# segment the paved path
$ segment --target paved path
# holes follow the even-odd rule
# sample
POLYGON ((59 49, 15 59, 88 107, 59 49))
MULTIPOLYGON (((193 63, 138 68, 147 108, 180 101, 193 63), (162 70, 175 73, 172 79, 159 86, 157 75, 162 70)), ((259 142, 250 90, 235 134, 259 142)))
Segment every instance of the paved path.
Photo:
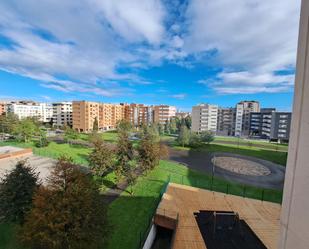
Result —
POLYGON ((214 176, 226 179, 228 181, 233 182, 237 182, 243 184, 264 188, 279 189, 283 189, 285 170, 283 166, 264 160, 246 156, 239 155, 228 153, 213 153, 190 150, 177 150, 170 147, 170 160, 180 163, 192 169, 204 172, 212 175, 213 169, 213 165, 211 160, 214 155, 218 156, 220 155, 236 157, 245 159, 260 163, 268 168, 271 172, 271 174, 266 176, 251 176, 243 175, 231 172, 215 166, 214 176))

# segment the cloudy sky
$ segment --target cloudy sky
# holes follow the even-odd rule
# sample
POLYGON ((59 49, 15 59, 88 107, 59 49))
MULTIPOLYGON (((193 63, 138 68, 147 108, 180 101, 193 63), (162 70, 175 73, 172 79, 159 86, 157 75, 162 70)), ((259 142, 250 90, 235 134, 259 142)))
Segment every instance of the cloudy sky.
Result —
POLYGON ((282 110, 290 110, 292 102, 300 5, 300 0, 193 0, 189 1, 173 0, 70 0, 63 1, 47 0, 1 0, 0 8, 0 99, 23 98, 47 101, 82 99, 106 102, 137 102, 149 104, 170 103, 184 110, 189 110, 192 105, 202 102, 215 103, 224 106, 234 106, 237 101, 245 99, 260 100, 263 106, 274 106, 282 110))

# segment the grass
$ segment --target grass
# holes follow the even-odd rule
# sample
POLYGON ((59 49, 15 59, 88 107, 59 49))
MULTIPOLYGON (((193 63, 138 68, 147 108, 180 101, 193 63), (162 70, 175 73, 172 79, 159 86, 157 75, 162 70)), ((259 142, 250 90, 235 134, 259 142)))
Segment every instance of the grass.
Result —
POLYGON ((198 148, 182 147, 175 143, 174 142, 171 146, 176 149, 183 150, 193 150, 209 152, 225 152, 237 154, 254 157, 270 161, 279 164, 283 166, 286 166, 287 156, 287 152, 277 151, 267 149, 258 147, 250 146, 240 146, 232 144, 217 144, 213 143, 209 144, 205 144, 201 146, 198 148))
POLYGON ((227 192, 241 196, 244 194, 248 197, 259 199, 263 198, 266 200, 280 203, 282 199, 282 192, 275 190, 264 190, 249 186, 244 187, 243 185, 231 183, 221 179, 214 178, 212 186, 212 181, 211 176, 187 168, 179 164, 167 161, 161 161, 159 166, 145 176, 140 177, 133 188, 134 196, 130 196, 127 192, 123 192, 123 194, 108 207, 108 217, 112 230, 107 242, 108 242, 107 249, 119 249, 124 248, 133 249, 137 249, 141 239, 149 226, 149 222, 154 213, 161 196, 161 192, 168 178, 172 182, 208 189, 212 189, 221 192, 227 192))
POLYGON ((230 142, 234 142, 237 144, 245 146, 249 146, 249 144, 254 147, 255 146, 261 147, 262 146, 266 149, 274 150, 287 151, 288 149, 288 144, 283 144, 271 143, 263 140, 247 139, 233 137, 215 136, 215 139, 213 143, 218 143, 223 142, 221 143, 227 142, 232 143, 230 142))
POLYGON ((71 157, 75 163, 82 165, 88 165, 87 157, 91 150, 90 148, 79 145, 59 144, 51 141, 47 147, 39 148, 35 147, 34 143, 31 142, 27 143, 12 141, 9 142, 1 142, 0 145, 1 146, 9 145, 18 147, 27 148, 33 148, 33 153, 37 155, 48 157, 56 159, 63 155, 71 157))

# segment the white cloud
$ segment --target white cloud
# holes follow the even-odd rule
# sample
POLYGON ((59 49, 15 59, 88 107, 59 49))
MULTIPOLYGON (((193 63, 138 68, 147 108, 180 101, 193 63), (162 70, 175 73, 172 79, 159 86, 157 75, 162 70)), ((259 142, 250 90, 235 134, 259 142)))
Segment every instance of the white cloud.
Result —
MULTIPOLYGON (((0 47, 0 70, 11 72, 41 81, 43 86, 67 92, 75 91, 106 96, 112 96, 130 93, 134 84, 150 84, 149 80, 139 77, 138 70, 154 66, 160 66, 166 61, 191 69, 196 62, 222 69, 214 79, 202 79, 198 82, 207 85, 219 93, 229 94, 244 93, 290 91, 293 84, 293 75, 278 75, 277 70, 293 70, 295 66, 300 0, 271 0, 267 1, 249 0, 220 0, 212 1, 206 0, 178 1, 149 0, 145 1, 135 0, 73 0, 61 1, 11 0, 0 2, 0 34, 12 42, 8 48, 0 47)), ((185 98, 184 94, 175 94, 176 98, 185 98)))
MULTIPOLYGON (((278 83, 282 85, 282 76, 275 76, 274 71, 289 69, 295 66, 299 16, 300 0, 271 0, 267 1, 245 0, 218 0, 214 1, 198 0, 194 0, 190 2, 187 12, 188 24, 188 34, 185 38, 184 48, 189 53, 194 53, 198 54, 205 51, 216 51, 215 55, 215 59, 210 61, 218 66, 223 66, 228 73, 219 74, 218 77, 221 78, 223 84, 234 93, 270 91, 275 89, 287 91, 287 87, 282 87, 266 89, 261 85, 278 83), (244 91, 243 85, 246 85, 248 90, 244 91)), ((290 85, 293 75, 287 76, 286 85, 290 85)))
POLYGON ((85 0, 57 1, 14 0, 0 2, 0 34, 10 40, 13 44, 8 48, 0 47, 0 70, 11 72, 42 81, 42 85, 48 87, 62 91, 69 89, 83 92, 88 91, 92 93, 110 96, 121 93, 127 93, 127 89, 113 85, 112 81, 124 81, 129 84, 148 84, 149 82, 132 73, 117 73, 118 68, 122 65, 129 65, 131 69, 135 66, 139 67, 140 59, 138 54, 128 48, 132 42, 138 42, 159 43, 164 35, 164 27, 162 23, 164 16, 163 8, 159 1, 153 0, 143 2, 137 1, 103 1, 85 0), (110 89, 110 84, 116 89, 110 89))
POLYGON ((186 98, 187 94, 183 93, 178 94, 170 95, 171 98, 175 98, 176 99, 181 100, 186 98))

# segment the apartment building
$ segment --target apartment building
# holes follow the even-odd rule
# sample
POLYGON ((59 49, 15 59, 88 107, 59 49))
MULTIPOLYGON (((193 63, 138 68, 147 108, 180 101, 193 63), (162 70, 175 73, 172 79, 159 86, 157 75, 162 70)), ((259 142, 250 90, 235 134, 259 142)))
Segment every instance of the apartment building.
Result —
POLYGON ((52 118, 53 122, 53 125, 57 127, 61 127, 65 125, 72 126, 72 102, 57 102, 59 103, 54 103, 52 104, 53 110, 53 114, 52 118))
POLYGON ((19 101, 17 102, 11 102, 7 104, 6 108, 7 112, 13 113, 18 116, 19 119, 23 119, 28 117, 32 117, 36 118, 40 121, 45 122, 50 122, 53 115, 53 109, 51 104, 47 103, 39 103, 31 101, 19 101))
POLYGON ((117 125, 117 123, 125 118, 125 106, 120 104, 111 104, 101 103, 99 106, 99 129, 102 130, 106 130, 115 129, 117 125))
POLYGON ((195 132, 210 131, 216 132, 217 131, 218 113, 218 107, 217 105, 203 104, 199 104, 201 105, 193 106, 192 109, 192 125, 191 130, 195 132))
POLYGON ((89 132, 93 130, 93 127, 95 119, 97 119, 99 124, 99 120, 100 104, 96 102, 80 101, 73 101, 72 106, 73 115, 72 116, 73 125, 73 129, 80 132, 89 132))
POLYGON ((250 113, 253 112, 259 112, 260 110, 260 106, 259 102, 255 101, 242 101, 238 103, 237 102, 235 113, 234 136, 245 136, 249 135, 250 127, 250 113))
POLYGON ((4 114, 5 112, 6 114, 7 104, 6 102, 0 102, 0 115, 4 114))
POLYGON ((153 107, 154 111, 154 121, 155 123, 159 123, 163 125, 169 120, 173 117, 177 116, 176 115, 176 108, 175 106, 163 105, 158 105, 153 107))
POLYGON ((152 106, 147 106, 143 104, 137 104, 134 103, 130 104, 126 104, 124 105, 125 111, 125 119, 130 122, 133 126, 138 127, 143 125, 147 125, 152 123, 153 121, 153 113, 154 111, 152 106))
POLYGON ((228 136, 233 135, 233 131, 235 119, 235 108, 220 108, 219 106, 218 111, 217 132, 218 135, 228 136))
POLYGON ((265 139, 281 141, 289 141, 290 128, 291 120, 292 116, 290 112, 276 112, 275 109, 269 110, 261 109, 261 112, 254 112, 250 113, 250 135, 259 137, 265 139))
POLYGON ((40 103, 41 109, 41 121, 45 123, 49 123, 52 122, 53 114, 53 105, 50 103, 40 103))

